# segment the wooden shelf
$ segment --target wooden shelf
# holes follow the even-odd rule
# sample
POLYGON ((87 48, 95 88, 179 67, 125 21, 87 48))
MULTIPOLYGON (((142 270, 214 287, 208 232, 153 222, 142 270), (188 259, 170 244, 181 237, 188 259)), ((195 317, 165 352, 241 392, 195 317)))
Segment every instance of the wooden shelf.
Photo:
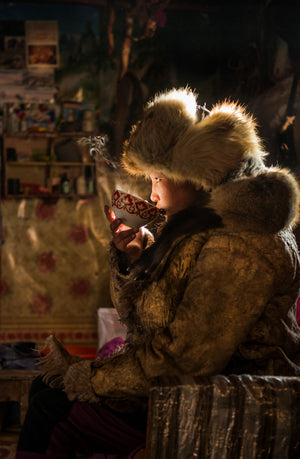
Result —
POLYGON ((56 132, 58 131, 52 132, 46 131, 42 132, 34 131, 27 131, 23 132, 15 132, 11 133, 7 132, 2 135, 5 138, 17 138, 21 139, 34 138, 45 138, 56 139, 62 137, 76 137, 74 138, 87 137, 94 136, 94 134, 86 132, 80 131, 60 132, 56 132))
POLYGON ((73 192, 68 194, 56 193, 48 193, 26 194, 8 194, 7 197, 9 199, 32 199, 36 198, 40 199, 41 198, 60 198, 81 199, 87 199, 95 196, 95 194, 78 194, 73 192))
POLYGON ((6 165, 20 167, 27 166, 31 166, 29 167, 36 166, 43 167, 47 166, 56 167, 63 167, 68 166, 70 167, 75 166, 73 167, 95 166, 95 162, 70 162, 50 161, 8 161, 6 165))

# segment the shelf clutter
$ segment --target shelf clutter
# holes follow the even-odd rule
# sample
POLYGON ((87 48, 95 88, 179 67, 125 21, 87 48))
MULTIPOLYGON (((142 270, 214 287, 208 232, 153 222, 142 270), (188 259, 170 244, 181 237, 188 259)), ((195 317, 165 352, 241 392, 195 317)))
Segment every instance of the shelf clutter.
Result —
POLYGON ((13 197, 35 197, 56 196, 81 197, 96 194, 95 159, 90 155, 88 143, 79 141, 92 135, 95 130, 95 115, 91 108, 79 103, 67 102, 62 105, 60 110, 41 104, 32 108, 32 104, 12 104, 5 104, 0 114, 1 126, 2 185, 1 194, 2 198, 13 197))
POLYGON ((95 181, 95 162, 89 154, 88 147, 79 145, 75 138, 80 138, 79 133, 71 133, 67 136, 58 133, 50 136, 42 134, 28 134, 16 135, 4 134, 2 139, 3 157, 3 182, 4 186, 2 191, 3 197, 22 197, 54 195, 59 196, 85 196, 92 195, 96 192, 95 181))

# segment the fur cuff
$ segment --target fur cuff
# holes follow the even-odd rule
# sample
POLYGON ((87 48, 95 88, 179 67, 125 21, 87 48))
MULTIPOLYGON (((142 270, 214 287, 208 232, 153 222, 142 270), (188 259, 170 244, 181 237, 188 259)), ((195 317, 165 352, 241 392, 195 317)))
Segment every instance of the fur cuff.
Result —
POLYGON ((43 379, 50 387, 57 388, 63 388, 63 379, 69 367, 74 363, 83 359, 80 357, 69 354, 62 344, 54 335, 50 335, 46 340, 44 347, 41 352, 41 356, 38 362, 41 372, 43 379))

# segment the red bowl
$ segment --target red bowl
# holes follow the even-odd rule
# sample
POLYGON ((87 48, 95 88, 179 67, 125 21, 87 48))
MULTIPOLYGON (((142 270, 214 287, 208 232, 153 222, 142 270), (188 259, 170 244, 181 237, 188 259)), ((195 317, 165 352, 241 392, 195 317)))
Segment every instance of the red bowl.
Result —
POLYGON ((160 215, 160 210, 155 206, 147 201, 140 198, 129 193, 124 192, 120 190, 115 190, 112 195, 112 208, 115 214, 116 218, 120 218, 124 224, 130 227, 140 227, 145 225, 149 223, 155 219, 160 215))

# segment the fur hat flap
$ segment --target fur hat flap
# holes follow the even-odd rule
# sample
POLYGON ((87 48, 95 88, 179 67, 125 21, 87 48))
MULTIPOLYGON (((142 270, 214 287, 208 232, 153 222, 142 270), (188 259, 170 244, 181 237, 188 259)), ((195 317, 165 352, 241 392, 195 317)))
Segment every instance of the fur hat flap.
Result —
POLYGON ((299 185, 297 180, 288 170, 275 168, 266 168, 265 171, 254 177, 245 177, 241 179, 231 181, 223 184, 212 191, 209 205, 220 215, 225 226, 232 226, 236 229, 252 231, 276 233, 290 226, 294 226, 298 223, 299 215, 299 204, 300 194, 299 185))
POLYGON ((230 174, 239 169, 240 164, 244 159, 251 158, 263 164, 262 160, 265 155, 261 147, 260 140, 256 133, 256 125, 252 117, 246 113, 242 107, 234 103, 225 102, 215 106, 211 112, 205 119, 190 127, 179 140, 174 148, 173 155, 172 170, 174 173, 174 178, 178 180, 189 180, 197 184, 201 184, 206 190, 213 188, 225 181, 230 174))
POLYGON ((144 112, 142 120, 137 125, 133 127, 130 137, 124 144, 124 150, 122 160, 123 165, 128 172, 134 175, 143 175, 149 173, 149 170, 161 171, 165 170, 167 174, 171 167, 173 150, 174 146, 189 127, 197 121, 196 113, 197 109, 196 96, 190 89, 175 89, 170 91, 156 96, 153 100, 149 102, 144 112))

